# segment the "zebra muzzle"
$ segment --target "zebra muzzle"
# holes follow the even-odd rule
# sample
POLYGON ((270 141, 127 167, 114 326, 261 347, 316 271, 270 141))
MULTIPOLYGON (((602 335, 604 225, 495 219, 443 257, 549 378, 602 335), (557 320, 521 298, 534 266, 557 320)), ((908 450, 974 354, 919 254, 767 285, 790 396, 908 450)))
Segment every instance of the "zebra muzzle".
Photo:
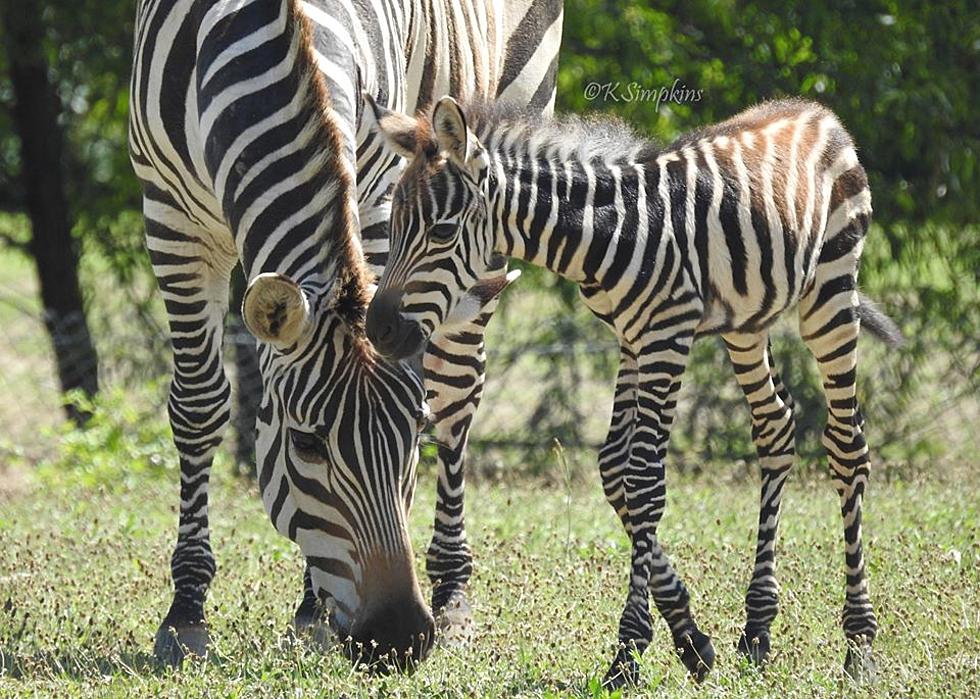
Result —
POLYGON ((426 339, 421 327, 416 322, 407 320, 401 315, 400 308, 404 292, 394 289, 385 289, 376 295, 369 306, 366 319, 366 334, 379 353, 390 359, 405 359, 418 353, 422 348, 426 339))
POLYGON ((410 671, 428 655, 434 640, 435 624, 433 616, 422 597, 410 558, 407 554, 404 560, 379 559, 369 563, 365 572, 366 583, 362 593, 364 601, 357 620, 351 629, 345 651, 352 662, 373 672, 386 673, 393 670, 410 671))

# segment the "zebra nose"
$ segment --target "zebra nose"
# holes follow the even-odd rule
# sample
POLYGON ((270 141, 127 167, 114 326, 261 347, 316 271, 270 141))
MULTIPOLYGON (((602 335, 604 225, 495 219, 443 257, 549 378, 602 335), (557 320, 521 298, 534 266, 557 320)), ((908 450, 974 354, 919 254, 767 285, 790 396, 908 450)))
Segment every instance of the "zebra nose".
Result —
POLYGON ((433 617, 419 595, 414 595, 409 599, 389 599, 381 606, 372 610, 370 614, 351 631, 351 640, 348 653, 355 663, 364 665, 374 672, 385 673, 393 669, 400 671, 410 671, 428 655, 433 643, 435 626, 433 617))
POLYGON ((366 319, 366 332, 369 340, 385 355, 395 345, 399 335, 400 317, 399 313, 402 297, 402 292, 395 289, 387 289, 377 293, 368 308, 366 319))

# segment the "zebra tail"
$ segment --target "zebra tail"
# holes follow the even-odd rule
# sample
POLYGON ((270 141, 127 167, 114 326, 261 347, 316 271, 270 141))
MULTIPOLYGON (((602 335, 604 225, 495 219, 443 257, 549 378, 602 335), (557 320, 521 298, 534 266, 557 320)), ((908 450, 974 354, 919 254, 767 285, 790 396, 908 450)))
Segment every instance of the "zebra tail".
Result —
POLYGON ((859 303, 857 314, 860 320, 862 329, 868 330, 870 334, 887 346, 893 348, 901 347, 904 343, 905 339, 896 323, 883 312, 874 301, 862 293, 858 293, 859 303))

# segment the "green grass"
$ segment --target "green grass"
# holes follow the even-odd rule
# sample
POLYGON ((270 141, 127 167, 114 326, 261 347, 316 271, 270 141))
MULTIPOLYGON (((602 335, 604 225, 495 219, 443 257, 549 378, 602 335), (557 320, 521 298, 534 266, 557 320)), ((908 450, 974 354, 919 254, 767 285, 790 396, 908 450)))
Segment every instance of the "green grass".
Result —
MULTIPOLYGON (((117 488, 57 484, 49 471, 32 491, 0 505, 0 696, 585 696, 590 696, 611 655, 626 584, 628 547, 595 482, 551 485, 544 481, 475 484, 468 492, 469 528, 477 562, 470 593, 480 633, 469 646, 458 650, 439 649, 413 676, 369 677, 353 671, 339 653, 288 645, 286 630, 301 587, 301 560, 294 545, 274 533, 254 492, 220 473, 212 497, 212 540, 220 567, 208 601, 215 649, 211 659, 176 672, 157 668, 150 656, 155 629, 169 602, 169 555, 176 530, 177 479, 150 474, 144 483, 127 481, 117 488)), ((794 480, 787 487, 779 563, 783 609, 774 626, 772 662, 763 674, 740 664, 734 652, 754 541, 757 489, 752 479, 674 479, 661 537, 691 591, 695 616, 715 641, 719 661, 704 687, 694 687, 671 652, 665 625, 657 623, 653 644, 643 659, 641 696, 977 696, 980 692, 980 554, 976 464, 966 465, 960 480, 874 483, 868 502, 865 528, 873 596, 882 626, 876 646, 880 678, 873 688, 854 688, 840 670, 845 647, 838 625, 842 600, 842 554, 836 497, 824 479, 794 480)), ((417 553, 423 550, 431 527, 433 477, 424 474, 411 525, 417 553)), ((559 465, 554 466, 554 481, 563 482, 559 465)))

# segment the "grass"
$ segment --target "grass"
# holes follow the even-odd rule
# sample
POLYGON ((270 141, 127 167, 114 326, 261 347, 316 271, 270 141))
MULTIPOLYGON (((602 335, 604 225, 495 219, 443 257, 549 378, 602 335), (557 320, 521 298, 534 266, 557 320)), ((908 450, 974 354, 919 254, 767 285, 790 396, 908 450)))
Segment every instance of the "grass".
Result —
MULTIPOLYGON (((118 487, 58 485, 48 472, 32 491, 0 504, 0 696, 592 696, 612 651, 626 585, 628 546, 596 483, 567 482, 555 463, 555 485, 531 480, 477 484, 468 492, 469 528, 477 562, 470 593, 480 633, 470 645, 458 650, 440 649, 412 676, 369 677, 352 671, 340 654, 287 644, 287 626, 300 591, 302 562, 294 546, 271 529, 255 492, 219 471, 212 500, 212 539, 220 568, 208 600, 215 650, 210 660, 175 671, 159 669, 150 657, 153 633, 170 600, 169 557, 176 525, 177 479, 152 474, 142 483, 123 480, 118 487)), ((672 485, 661 537, 692 593, 694 614, 715 640, 719 661, 704 687, 694 687, 671 652, 665 625, 656 624, 654 642, 643 660, 643 696, 977 696, 980 692, 980 518, 975 497, 980 480, 974 464, 964 467, 961 480, 874 482, 865 521, 872 589, 882 629, 876 646, 880 678, 874 687, 856 688, 840 672, 845 647, 838 626, 842 596, 842 554, 836 497, 825 479, 794 479, 787 488, 779 561, 783 609, 774 626, 772 662, 763 674, 740 664, 733 650, 742 620, 742 597, 751 567, 757 494, 752 480, 678 478, 672 485)), ((411 522, 416 552, 423 551, 430 529, 433 477, 425 474, 411 522)))
MULTIPOLYGON (((39 319, 32 268, 23 255, 0 253, 0 391, 17 399, 0 402, 0 696, 591 696, 612 655, 627 580, 628 546, 615 517, 602 498, 589 450, 569 450, 567 461, 555 458, 542 435, 554 434, 547 420, 524 430, 545 389, 552 358, 529 354, 510 368, 490 354, 490 377, 476 435, 517 434, 541 441, 540 449, 473 449, 471 462, 484 477, 468 489, 469 530, 477 562, 470 595, 480 632, 472 644, 460 650, 438 649, 414 676, 372 678, 354 672, 340 654, 287 643, 287 627, 300 592, 302 565, 296 547, 273 532, 255 492, 219 464, 212 499, 212 539, 220 568, 208 604, 215 647, 210 659, 175 672, 158 668, 151 656, 153 634, 170 601, 169 557, 176 532, 177 476, 163 411, 166 368, 144 358, 155 353, 131 319, 130 296, 98 293, 95 329, 106 368, 102 409, 84 433, 64 429, 48 343, 39 319)), ((836 497, 815 463, 803 464, 787 489, 779 562, 783 609, 774 626, 772 662, 763 674, 739 664, 733 650, 742 622, 742 600, 751 568, 758 501, 754 462, 731 465, 732 433, 749 434, 743 401, 708 426, 729 455, 718 469, 676 438, 674 464, 697 462, 703 475, 673 476, 661 538, 691 590, 695 616, 714 639, 719 661, 704 687, 694 687, 671 652, 665 625, 657 622, 653 644, 644 658, 640 696, 980 696, 980 518, 975 494, 980 490, 976 398, 968 395, 973 376, 960 386, 940 381, 922 387, 928 401, 895 401, 913 416, 890 425, 884 412, 869 413, 869 441, 887 464, 876 468, 865 525, 873 596, 882 626, 876 647, 881 679, 874 687, 856 688, 840 672, 845 645, 838 626, 843 594, 843 555, 836 497), (950 403, 945 419, 927 423, 943 453, 888 454, 879 434, 911 424, 954 388, 968 398, 950 403)), ((493 322, 490 348, 521 347, 529 338, 528 313, 543 319, 563 311, 550 295, 546 306, 531 285, 493 322)), ((572 416, 586 440, 600 439, 605 427, 611 365, 602 364, 575 378, 584 415, 572 416)), ((431 528, 433 474, 423 474, 411 530, 417 553, 424 551, 431 528)), ((737 392, 724 361, 714 371, 692 372, 690 387, 737 392)), ((891 401, 896 379, 879 384, 878 405, 891 401)), ((936 351, 932 362, 948 365, 950 355, 936 351)), ((560 328, 541 335, 561 339, 560 328)))

